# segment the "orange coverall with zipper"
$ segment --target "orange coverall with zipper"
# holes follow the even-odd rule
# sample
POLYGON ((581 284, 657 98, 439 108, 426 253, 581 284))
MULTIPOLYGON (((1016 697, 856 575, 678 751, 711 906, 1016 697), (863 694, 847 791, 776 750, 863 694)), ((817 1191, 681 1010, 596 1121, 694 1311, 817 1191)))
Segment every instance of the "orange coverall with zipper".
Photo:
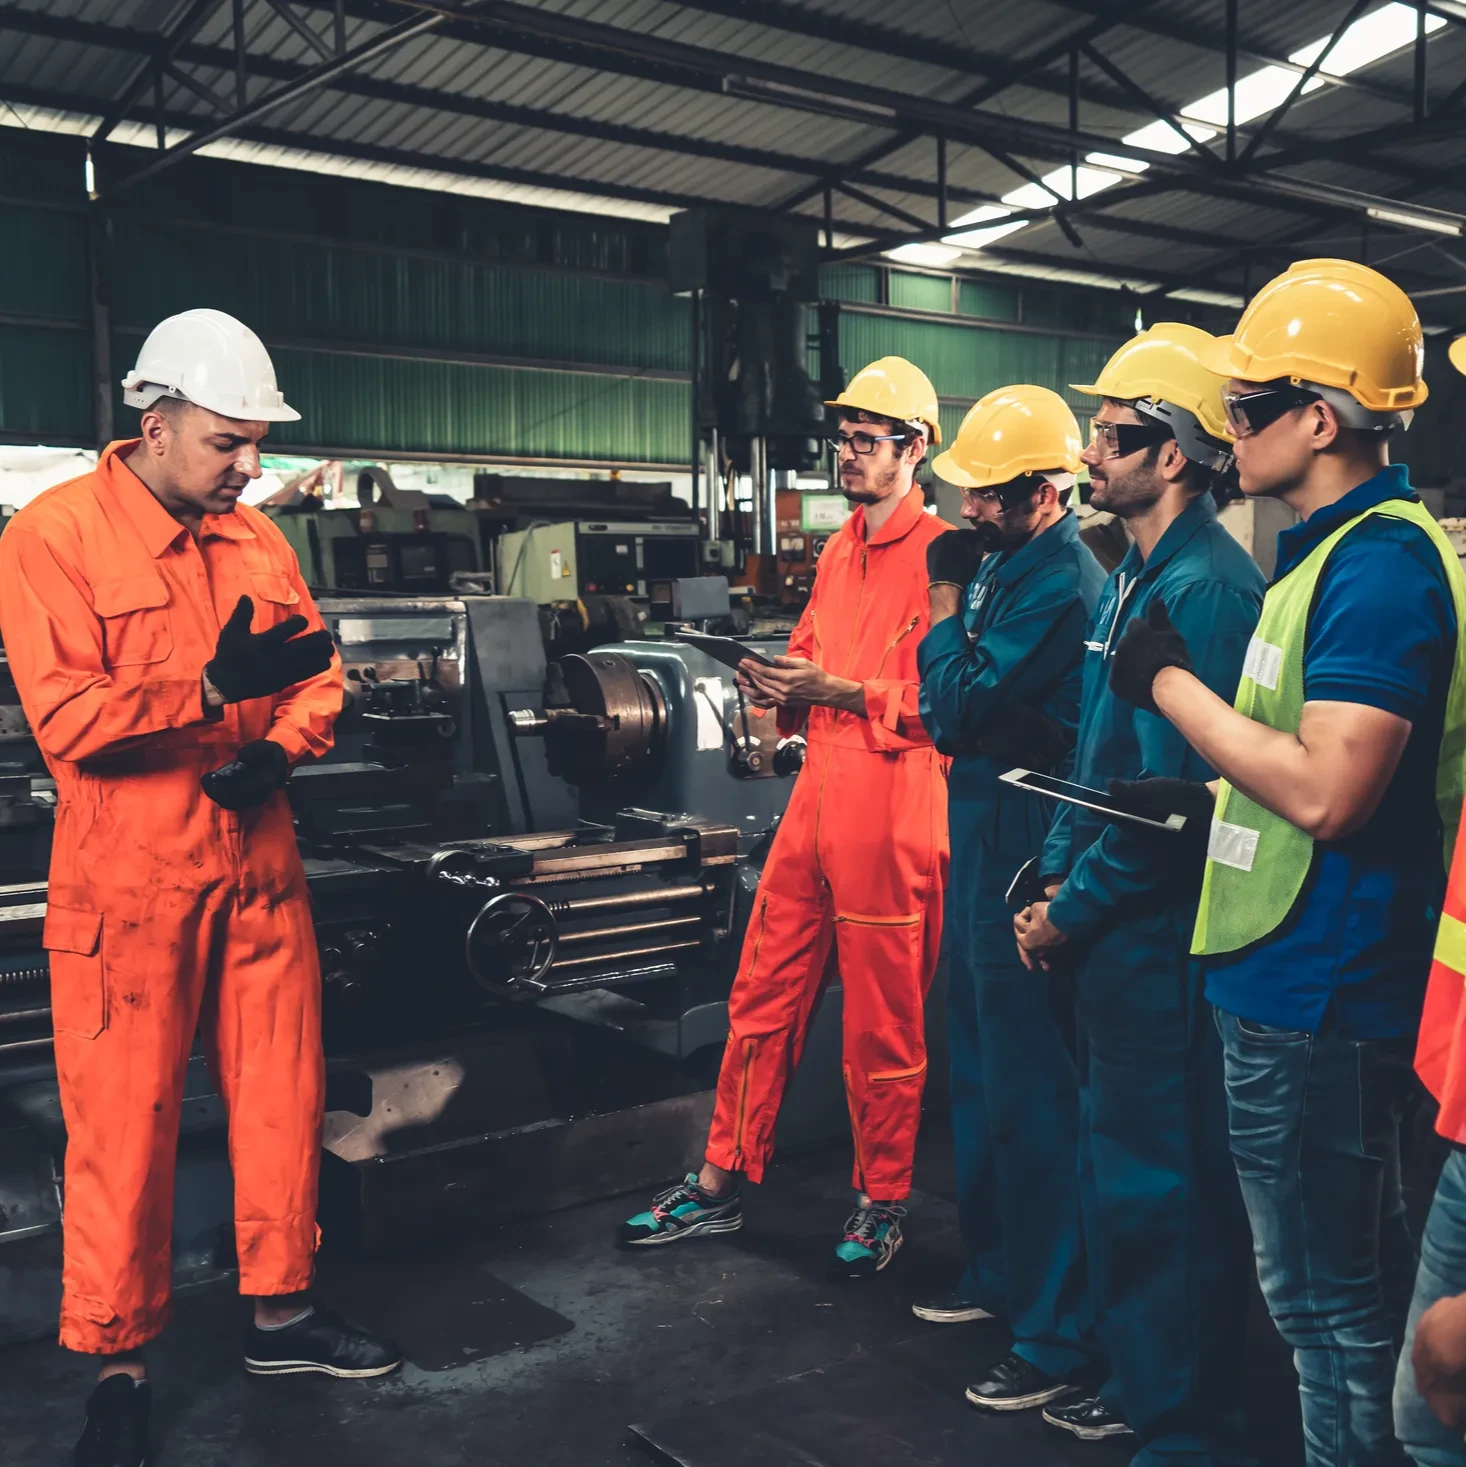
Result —
POLYGON ((228 1113, 241 1293, 284 1295, 307 1287, 312 1277, 323 1088, 318 960, 302 866, 284 792, 243 814, 228 813, 202 793, 200 775, 228 761, 243 742, 269 737, 294 761, 328 751, 342 698, 340 666, 283 692, 205 714, 200 675, 240 594, 253 597, 255 632, 298 612, 322 627, 289 546, 270 520, 250 507, 204 519, 197 542, 123 463, 136 441, 110 444, 93 472, 52 489, 21 510, 0 539, 0 631, 25 711, 58 790, 44 939, 50 960, 56 1062, 67 1132, 61 1344, 86 1353, 114 1353, 140 1345, 162 1331, 169 1314, 174 1170, 185 1065, 199 1031, 228 1113))
MULTIPOLYGON (((710 1163, 760 1179, 771 1154, 778 1109, 824 983, 832 943, 843 988, 843 1071, 855 1145, 855 1184, 879 1201, 899 1200, 908 1194, 926 1065, 923 1005, 938 957, 948 856, 946 761, 935 749, 919 718, 916 650, 930 622, 925 547, 950 526, 923 511, 921 490, 913 488, 884 525, 867 540, 861 507, 829 541, 820 559, 811 600, 789 641, 789 653, 863 685, 866 717, 817 705, 808 711, 807 756, 764 866, 729 1003, 729 1031, 706 1156, 710 1163)), ((780 712, 780 732, 792 734, 803 716, 780 712)))

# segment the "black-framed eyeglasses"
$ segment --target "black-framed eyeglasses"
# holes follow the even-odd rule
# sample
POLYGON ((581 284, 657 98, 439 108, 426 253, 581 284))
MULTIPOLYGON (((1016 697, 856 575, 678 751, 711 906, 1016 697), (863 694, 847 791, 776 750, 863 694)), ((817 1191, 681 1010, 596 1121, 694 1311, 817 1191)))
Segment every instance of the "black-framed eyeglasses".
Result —
POLYGON ((1163 443, 1174 437, 1174 431, 1165 425, 1157 423, 1120 423, 1092 420, 1091 446, 1103 445, 1105 458, 1126 457, 1149 447, 1163 443))
POLYGON ((878 435, 861 432, 857 432, 847 435, 837 435, 826 439, 837 459, 847 446, 856 454, 864 456, 873 453, 877 444, 881 442, 906 442, 913 436, 908 433, 897 433, 878 435))
POLYGON ((1223 403, 1229 426, 1236 438, 1256 435, 1294 409, 1322 400, 1318 393, 1288 382, 1279 382, 1243 391, 1223 390, 1223 403))

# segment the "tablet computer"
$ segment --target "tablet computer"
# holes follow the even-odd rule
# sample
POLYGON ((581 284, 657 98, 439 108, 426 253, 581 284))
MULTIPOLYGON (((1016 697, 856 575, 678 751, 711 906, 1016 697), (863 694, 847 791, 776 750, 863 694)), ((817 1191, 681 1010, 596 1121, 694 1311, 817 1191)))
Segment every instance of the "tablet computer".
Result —
POLYGON ((1000 775, 1000 780, 1021 789, 1053 799, 1078 805, 1093 810, 1109 819, 1136 824, 1171 833, 1179 833, 1186 825, 1186 817, 1176 814, 1162 816, 1144 813, 1115 800, 1104 791, 1016 767, 1000 775))
POLYGON ((766 654, 732 637, 705 634, 689 630, 679 629, 669 634, 673 639, 691 645, 727 667, 735 669, 741 661, 749 659, 772 667, 773 661, 766 654))

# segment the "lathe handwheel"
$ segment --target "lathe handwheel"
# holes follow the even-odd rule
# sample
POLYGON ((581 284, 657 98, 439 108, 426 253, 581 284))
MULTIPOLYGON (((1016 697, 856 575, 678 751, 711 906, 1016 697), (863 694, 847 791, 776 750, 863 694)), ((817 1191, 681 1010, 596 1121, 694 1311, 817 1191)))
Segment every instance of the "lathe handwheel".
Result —
POLYGON ((523 986, 544 977, 555 959, 558 943, 558 929, 550 909, 541 899, 525 893, 510 891, 495 895, 483 905, 472 920, 465 936, 465 961, 474 979, 494 996, 502 998, 533 997, 533 992, 523 986), (482 951, 491 971, 481 968, 475 953, 476 946, 482 951))

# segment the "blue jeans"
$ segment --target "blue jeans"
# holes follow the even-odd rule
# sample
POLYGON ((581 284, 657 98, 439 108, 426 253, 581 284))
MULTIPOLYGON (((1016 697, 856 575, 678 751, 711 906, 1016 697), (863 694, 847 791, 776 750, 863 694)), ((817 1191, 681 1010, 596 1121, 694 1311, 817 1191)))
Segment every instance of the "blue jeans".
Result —
POLYGON ((1412 1081, 1413 1038, 1363 1041, 1275 1029, 1217 1011, 1225 1057, 1231 1147, 1252 1229, 1261 1288, 1273 1320, 1293 1352, 1299 1377, 1307 1467, 1374 1467, 1406 1461, 1393 1429, 1391 1395, 1417 1259, 1406 1221, 1399 1171, 1399 1126, 1412 1081))
POLYGON ((1408 1454, 1419 1467, 1458 1467, 1466 1462, 1466 1439, 1437 1420, 1418 1392, 1410 1358, 1419 1317, 1441 1298, 1466 1293, 1466 1151, 1454 1148, 1442 1171, 1421 1242, 1421 1257, 1394 1389, 1395 1431, 1408 1454))

